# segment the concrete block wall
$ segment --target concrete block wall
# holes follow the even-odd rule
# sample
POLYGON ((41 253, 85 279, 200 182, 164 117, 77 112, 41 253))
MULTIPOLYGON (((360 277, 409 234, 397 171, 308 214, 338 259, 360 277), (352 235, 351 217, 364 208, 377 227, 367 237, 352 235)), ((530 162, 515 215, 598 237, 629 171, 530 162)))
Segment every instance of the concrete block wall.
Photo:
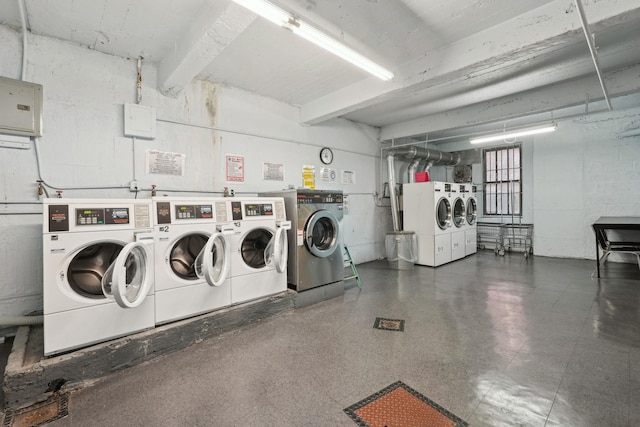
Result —
MULTIPOLYGON (((349 195, 350 207, 344 219, 344 239, 357 263, 372 260, 384 256, 384 239, 388 210, 376 207, 373 196, 379 175, 379 149, 377 129, 339 119, 314 127, 300 126, 298 108, 238 90, 195 80, 176 99, 165 97, 156 90, 157 70, 155 64, 143 64, 142 104, 155 107, 157 115, 157 137, 153 140, 134 139, 123 136, 123 104, 136 102, 136 61, 104 54, 55 39, 30 35, 26 80, 44 85, 44 135, 37 140, 41 176, 47 183, 64 189, 63 197, 133 198, 128 182, 136 179, 143 190, 137 197, 148 197, 151 184, 158 185, 158 194, 201 196, 221 192, 226 185, 240 195, 254 195, 259 192, 302 185, 302 165, 314 165, 318 176, 322 165, 319 158, 320 147, 327 146, 333 148, 335 161, 329 166, 339 174, 336 182, 315 181, 318 189, 340 189, 349 195), (145 170, 147 149, 185 154, 184 176, 150 175, 145 170), (226 183, 225 154, 242 155, 245 159, 245 183, 226 183), (281 163, 285 169, 285 181, 263 181, 262 162, 281 163), (355 184, 341 185, 340 173, 344 170, 354 171, 356 178, 355 184)), ((0 148, 0 168, 3 172, 0 196, 5 203, 0 206, 0 311, 3 316, 24 314, 42 308, 42 217, 36 182, 39 176, 33 142, 25 149, 0 148)), ((11 28, 0 25, 0 75, 19 80, 21 71, 22 35, 11 28)))

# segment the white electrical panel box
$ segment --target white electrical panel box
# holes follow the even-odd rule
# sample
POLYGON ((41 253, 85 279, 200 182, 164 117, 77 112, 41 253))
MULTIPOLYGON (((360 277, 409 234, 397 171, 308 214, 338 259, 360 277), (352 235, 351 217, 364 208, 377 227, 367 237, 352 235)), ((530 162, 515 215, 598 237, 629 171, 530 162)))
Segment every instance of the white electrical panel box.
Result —
POLYGON ((39 84, 6 78, 0 76, 0 134, 4 134, 26 136, 42 136, 42 117, 43 95, 43 86, 39 84))
POLYGON ((156 135, 156 115, 155 108, 136 104, 128 104, 124 104, 124 135, 126 136, 147 139, 155 139, 156 135))

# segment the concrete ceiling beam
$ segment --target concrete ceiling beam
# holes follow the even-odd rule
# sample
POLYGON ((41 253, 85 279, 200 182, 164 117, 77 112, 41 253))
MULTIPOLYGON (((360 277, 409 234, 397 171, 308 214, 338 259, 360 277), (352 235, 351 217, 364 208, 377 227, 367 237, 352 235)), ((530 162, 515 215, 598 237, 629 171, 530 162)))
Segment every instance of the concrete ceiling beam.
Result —
POLYGON ((217 56, 244 31, 258 17, 245 8, 232 2, 222 10, 216 2, 208 2, 205 6, 193 24, 180 40, 176 41, 172 50, 160 62, 158 69, 158 84, 160 92, 167 96, 175 97, 217 56))
MULTIPOLYGON (((548 86, 537 90, 524 92, 479 103, 455 110, 444 111, 404 122, 382 127, 379 140, 383 141, 401 137, 480 125, 489 123, 514 119, 542 112, 548 112, 569 107, 584 105, 586 114, 587 102, 598 100, 603 97, 595 75, 548 86)), ((640 64, 611 72, 604 75, 610 95, 616 97, 640 91, 640 64)), ((614 110, 616 105, 614 101, 614 110)))
MULTIPOLYGON (((568 45, 579 43, 584 37, 579 17, 574 2, 567 0, 557 0, 484 31, 432 52, 414 61, 401 65, 396 71, 396 77, 390 82, 381 82, 374 78, 367 79, 303 105, 300 110, 301 122, 307 124, 315 124, 377 104, 393 97, 409 96, 417 91, 455 79, 492 75, 493 80, 500 78, 504 65, 525 64, 529 59, 562 50, 568 45)), ((612 24, 636 18, 640 10, 637 0, 619 0, 615 2, 591 2, 586 11, 591 27, 594 31, 608 23, 612 24)))

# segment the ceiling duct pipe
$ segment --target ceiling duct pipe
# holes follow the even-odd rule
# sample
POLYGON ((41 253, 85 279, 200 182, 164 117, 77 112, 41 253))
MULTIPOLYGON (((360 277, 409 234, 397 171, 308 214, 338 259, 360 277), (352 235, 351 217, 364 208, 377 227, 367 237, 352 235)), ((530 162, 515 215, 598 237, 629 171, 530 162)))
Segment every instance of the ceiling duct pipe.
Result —
POLYGON ((396 192, 395 171, 395 157, 407 160, 412 160, 409 169, 410 177, 409 182, 415 182, 415 169, 420 161, 425 160, 428 166, 434 165, 453 166, 458 165, 461 160, 460 155, 451 153, 444 152, 411 146, 407 147, 395 147, 390 149, 387 155, 389 192, 391 203, 392 218, 394 231, 401 231, 397 196, 396 192), (413 166, 415 159, 419 161, 413 166), (413 174, 413 181, 411 178, 413 174))
POLYGON ((417 170, 418 164, 423 160, 420 158, 416 158, 411 161, 411 162, 408 167, 408 182, 411 183, 415 183, 415 174, 417 170))

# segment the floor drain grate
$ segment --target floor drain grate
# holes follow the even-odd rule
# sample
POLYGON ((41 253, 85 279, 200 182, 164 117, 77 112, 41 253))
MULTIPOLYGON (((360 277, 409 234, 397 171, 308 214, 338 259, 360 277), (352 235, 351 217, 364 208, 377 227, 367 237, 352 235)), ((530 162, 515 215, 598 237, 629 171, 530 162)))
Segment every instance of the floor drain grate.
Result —
POLYGON ((374 325, 374 328, 383 330, 396 331, 400 331, 400 332, 404 331, 405 320, 394 319, 376 318, 374 325))
POLYGON ((404 426, 409 427, 425 426, 436 427, 467 427, 469 424, 402 382, 398 381, 380 391, 345 409, 344 412, 357 424, 362 427, 404 426))
POLYGON ((4 427, 35 427, 42 426, 49 423, 64 417, 68 415, 68 394, 55 394, 47 400, 28 407, 15 410, 8 409, 5 414, 4 427))

